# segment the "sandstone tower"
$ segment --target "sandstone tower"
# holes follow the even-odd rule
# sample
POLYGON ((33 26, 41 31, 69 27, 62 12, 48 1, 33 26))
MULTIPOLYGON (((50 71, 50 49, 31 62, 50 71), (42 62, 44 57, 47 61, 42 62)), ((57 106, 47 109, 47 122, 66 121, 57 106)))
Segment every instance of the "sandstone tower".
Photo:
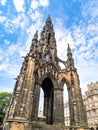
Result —
POLYGON ((67 59, 68 60, 64 61, 58 58, 57 53, 55 34, 50 16, 46 19, 46 23, 42 30, 40 39, 38 41, 38 32, 36 32, 33 39, 32 38, 32 42, 29 53, 25 56, 24 61, 21 68, 19 76, 17 77, 15 86, 12 98, 10 104, 9 108, 8 108, 4 122, 4 130, 36 130, 33 126, 34 121, 38 123, 38 110, 39 102, 40 88, 42 88, 44 93, 44 115, 46 118, 45 120, 46 124, 54 125, 55 124, 63 124, 64 122, 64 111, 63 96, 63 92, 64 82, 67 86, 67 87, 69 98, 70 120, 70 128, 76 128, 74 129, 85 128, 87 125, 86 114, 83 103, 80 86, 79 77, 77 73, 77 71, 74 64, 74 59, 73 59, 71 50, 69 45, 68 44, 67 53, 67 59), (59 65, 59 61, 65 65, 65 69, 61 69, 59 65))

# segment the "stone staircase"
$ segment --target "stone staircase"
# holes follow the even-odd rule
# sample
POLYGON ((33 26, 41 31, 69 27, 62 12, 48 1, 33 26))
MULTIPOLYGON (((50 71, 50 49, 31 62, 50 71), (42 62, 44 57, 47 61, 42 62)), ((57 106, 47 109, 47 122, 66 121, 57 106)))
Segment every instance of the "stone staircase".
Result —
POLYGON ((44 125, 42 130, 62 130, 64 129, 57 127, 59 126, 53 125, 44 125))
POLYGON ((33 128, 32 130, 68 130, 63 128, 64 127, 61 128, 60 126, 56 125, 48 125, 44 123, 46 122, 37 122, 37 123, 33 128))

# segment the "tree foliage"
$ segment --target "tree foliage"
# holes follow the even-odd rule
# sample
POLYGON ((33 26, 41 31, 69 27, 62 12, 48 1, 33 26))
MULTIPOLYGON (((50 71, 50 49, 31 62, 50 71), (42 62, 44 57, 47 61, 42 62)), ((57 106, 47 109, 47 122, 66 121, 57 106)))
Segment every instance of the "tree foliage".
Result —
POLYGON ((8 106, 10 102, 11 96, 13 94, 6 92, 0 92, 0 125, 2 125, 4 117, 5 117, 5 114, 8 106))

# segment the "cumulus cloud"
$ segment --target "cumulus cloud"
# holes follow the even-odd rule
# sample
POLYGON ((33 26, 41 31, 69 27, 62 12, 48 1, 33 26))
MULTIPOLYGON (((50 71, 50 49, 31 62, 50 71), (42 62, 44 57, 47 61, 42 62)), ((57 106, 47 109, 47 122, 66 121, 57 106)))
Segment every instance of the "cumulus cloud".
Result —
POLYGON ((4 4, 5 6, 7 1, 6 0, 1 0, 0 3, 0 4, 4 6, 4 4))
POLYGON ((82 16, 87 19, 90 18, 91 21, 95 19, 96 17, 97 15, 98 17, 98 1, 96 0, 92 0, 92 2, 89 0, 88 1, 84 1, 82 5, 82 16))
POLYGON ((41 6, 44 7, 50 6, 49 5, 49 0, 32 0, 31 7, 33 10, 34 10, 41 6))
POLYGON ((39 4, 38 0, 32 0, 31 7, 33 10, 38 8, 39 4))
POLYGON ((6 17, 4 16, 0 16, 0 23, 2 23, 6 21, 6 17))
POLYGON ((4 44, 7 45, 11 44, 10 43, 10 41, 6 40, 4 40, 4 44))
POLYGON ((14 5, 18 13, 19 12, 25 12, 25 9, 24 4, 25 6, 24 0, 13 0, 14 5))
POLYGON ((36 32, 36 30, 42 26, 42 14, 38 11, 37 10, 34 12, 32 14, 31 10, 30 12, 31 8, 28 12, 28 14, 20 13, 16 16, 11 19, 6 17, 4 18, 8 20, 3 22, 6 24, 4 24, 5 30, 8 33, 13 33, 18 29, 16 28, 20 28, 19 36, 16 42, 17 43, 12 43, 7 40, 4 40, 4 42, 5 46, 4 46, 3 50, 2 52, 1 50, 1 55, 0 60, 1 58, 3 62, 2 62, 0 67, 0 71, 4 71, 6 74, 16 77, 19 73, 19 72, 21 65, 22 59, 21 57, 26 55, 26 54, 29 50, 30 49, 31 41, 35 32, 36 32), (30 20, 32 20, 33 24, 30 24, 30 20), (3 51, 5 51, 6 49, 6 53, 3 54, 3 51))
POLYGON ((3 89, 1 85, 0 90, 2 92, 7 92, 12 93, 12 87, 8 88, 9 87, 3 87, 3 89))
POLYGON ((3 70, 4 70, 10 65, 8 64, 0 64, 0 71, 3 70))
POLYGON ((49 6, 49 0, 39 0, 40 5, 44 7, 49 6))

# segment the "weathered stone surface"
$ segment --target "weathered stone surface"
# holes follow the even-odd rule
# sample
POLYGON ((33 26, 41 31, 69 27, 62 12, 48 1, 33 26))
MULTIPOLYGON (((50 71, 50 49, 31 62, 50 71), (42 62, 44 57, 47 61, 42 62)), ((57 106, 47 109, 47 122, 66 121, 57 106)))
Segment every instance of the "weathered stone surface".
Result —
MULTIPOLYGON (((44 27, 42 32, 41 33, 41 37, 38 41, 38 36, 37 31, 33 38, 29 53, 24 57, 24 61, 18 77, 17 76, 15 87, 10 105, 5 118, 4 123, 4 129, 7 130, 21 130, 29 130, 29 128, 27 128, 32 121, 38 121, 38 110, 39 102, 40 88, 42 88, 44 93, 44 116, 46 116, 46 125, 47 123, 45 130, 51 129, 54 125, 55 124, 64 124, 64 112, 63 95, 63 91, 64 83, 66 83, 68 91, 69 98, 70 118, 70 122, 71 128, 75 128, 77 126, 80 128, 84 128, 84 126, 87 126, 86 115, 82 99, 80 86, 79 79, 74 63, 74 61, 70 47, 68 44, 67 53, 67 61, 64 61, 58 58, 57 53, 55 34, 50 16, 49 16, 46 21, 46 25, 44 27), (59 61, 65 65, 65 69, 61 69, 59 65, 59 61), (7 128, 6 124, 8 123, 11 127, 7 128), (52 126, 48 128, 48 127, 51 123, 52 126), (28 122, 27 125, 23 122, 28 122), (11 119, 12 123, 10 121, 11 119)), ((41 130, 41 128, 30 128, 30 130, 41 130)), ((55 130, 58 129, 59 128, 55 128, 55 130)))

